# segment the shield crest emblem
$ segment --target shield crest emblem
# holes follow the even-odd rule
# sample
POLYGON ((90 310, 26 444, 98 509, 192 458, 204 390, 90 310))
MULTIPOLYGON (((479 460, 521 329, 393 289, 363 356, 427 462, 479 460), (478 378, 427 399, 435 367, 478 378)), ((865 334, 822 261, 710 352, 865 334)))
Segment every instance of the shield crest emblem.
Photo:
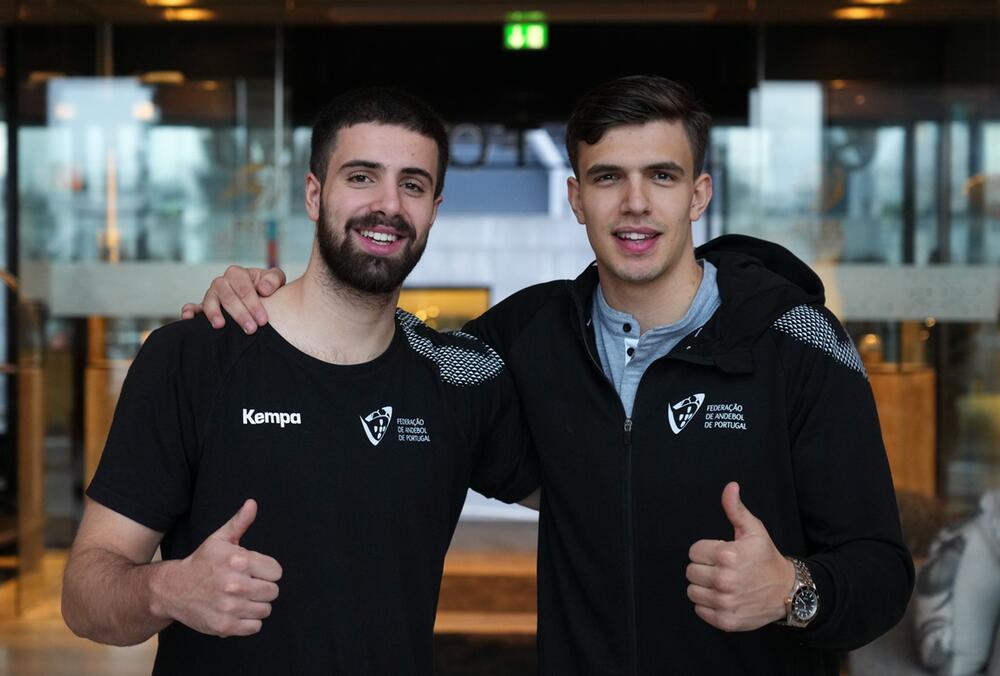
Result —
POLYGON ((391 406, 385 406, 370 413, 366 416, 360 418, 365 432, 372 445, 375 446, 383 439, 391 421, 393 410, 391 406))
POLYGON ((695 393, 676 403, 668 405, 668 417, 670 426, 673 432, 677 434, 691 421, 700 408, 705 398, 705 393, 695 393))

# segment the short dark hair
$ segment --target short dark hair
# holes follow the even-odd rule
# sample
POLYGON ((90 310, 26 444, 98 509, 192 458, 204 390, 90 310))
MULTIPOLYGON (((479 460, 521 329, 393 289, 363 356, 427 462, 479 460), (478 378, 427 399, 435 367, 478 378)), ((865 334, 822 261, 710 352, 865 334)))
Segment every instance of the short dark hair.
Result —
POLYGON ((443 190, 449 155, 449 141, 445 125, 430 105, 421 99, 404 91, 386 87, 369 86, 352 90, 337 96, 323 107, 317 117, 312 129, 310 158, 309 163, 310 170, 323 183, 330 155, 334 152, 337 135, 341 129, 358 124, 369 123, 400 126, 429 138, 436 143, 438 151, 437 177, 435 182, 434 197, 439 196, 443 190))
POLYGON ((681 84, 659 76, 633 75, 616 79, 597 86, 582 97, 575 106, 567 126, 566 145, 573 172, 579 177, 578 156, 580 143, 597 144, 610 129, 626 125, 638 125, 657 121, 682 121, 692 150, 695 177, 702 171, 708 144, 711 118, 696 98, 681 84))

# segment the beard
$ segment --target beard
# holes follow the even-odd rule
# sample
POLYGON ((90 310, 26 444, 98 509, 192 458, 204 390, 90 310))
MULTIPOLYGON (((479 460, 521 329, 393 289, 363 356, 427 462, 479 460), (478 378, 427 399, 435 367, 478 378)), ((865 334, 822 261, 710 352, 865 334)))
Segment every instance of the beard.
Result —
POLYGON ((317 239, 319 251, 331 278, 363 295, 385 296, 398 289, 420 259, 426 245, 426 239, 422 242, 416 242, 416 230, 402 215, 389 218, 377 213, 371 213, 364 216, 348 219, 343 228, 343 236, 338 240, 334 233, 335 226, 331 225, 321 204, 319 217, 317 221, 317 239), (398 255, 391 257, 374 256, 358 248, 351 235, 353 230, 371 228, 379 225, 390 227, 406 236, 404 247, 398 255))

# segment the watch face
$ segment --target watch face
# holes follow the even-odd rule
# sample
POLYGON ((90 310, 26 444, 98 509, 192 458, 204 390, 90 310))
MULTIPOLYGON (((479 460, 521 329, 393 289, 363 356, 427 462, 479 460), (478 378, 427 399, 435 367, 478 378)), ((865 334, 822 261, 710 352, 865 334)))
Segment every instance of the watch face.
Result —
POLYGON ((818 596, 814 590, 807 588, 801 588, 795 595, 792 605, 792 611, 795 617, 801 621, 811 620, 818 610, 818 596))

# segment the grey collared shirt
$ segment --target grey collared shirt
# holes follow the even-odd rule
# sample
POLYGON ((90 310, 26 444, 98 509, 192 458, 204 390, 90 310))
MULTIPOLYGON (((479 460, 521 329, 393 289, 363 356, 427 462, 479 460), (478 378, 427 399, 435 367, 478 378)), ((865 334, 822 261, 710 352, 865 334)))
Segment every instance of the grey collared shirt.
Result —
POLYGON ((669 353, 684 337, 703 326, 718 309, 720 302, 715 265, 702 259, 703 277, 692 303, 683 318, 671 324, 650 328, 641 335, 639 324, 632 315, 614 309, 607 302, 599 284, 594 293, 592 313, 597 349, 604 372, 614 385, 624 406, 627 417, 631 417, 637 389, 643 373, 653 362, 669 353))

